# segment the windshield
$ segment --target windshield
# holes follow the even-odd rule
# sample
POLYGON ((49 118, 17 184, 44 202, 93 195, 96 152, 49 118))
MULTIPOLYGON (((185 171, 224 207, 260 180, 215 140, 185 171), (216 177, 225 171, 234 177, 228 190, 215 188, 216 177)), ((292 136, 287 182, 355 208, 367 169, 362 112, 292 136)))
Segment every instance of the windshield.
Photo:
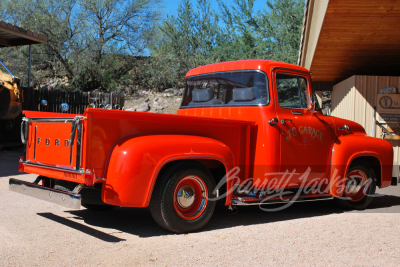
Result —
POLYGON ((267 81, 267 77, 264 73, 256 71, 244 71, 242 72, 229 72, 210 74, 192 77, 188 77, 186 81, 186 87, 182 107, 197 107, 218 106, 222 106, 243 105, 241 106, 267 105, 269 102, 267 81))

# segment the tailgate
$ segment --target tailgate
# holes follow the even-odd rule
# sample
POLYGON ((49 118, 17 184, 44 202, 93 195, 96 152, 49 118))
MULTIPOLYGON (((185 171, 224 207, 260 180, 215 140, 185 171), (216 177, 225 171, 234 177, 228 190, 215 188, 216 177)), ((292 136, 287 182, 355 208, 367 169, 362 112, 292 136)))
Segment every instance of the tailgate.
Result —
MULTIPOLYGON (((47 176, 60 179, 60 175, 67 180, 71 180, 76 181, 77 177, 72 177, 64 174, 66 172, 78 174, 83 174, 82 161, 83 134, 85 117, 79 116, 73 117, 40 117, 24 118, 21 127, 21 136, 23 143, 26 143, 26 156, 25 167, 34 167, 38 169, 42 168, 53 170, 53 177, 47 171, 47 176), (60 171, 59 175, 54 175, 54 171, 60 171)), ((30 172, 44 175, 43 173, 30 169, 30 172)))

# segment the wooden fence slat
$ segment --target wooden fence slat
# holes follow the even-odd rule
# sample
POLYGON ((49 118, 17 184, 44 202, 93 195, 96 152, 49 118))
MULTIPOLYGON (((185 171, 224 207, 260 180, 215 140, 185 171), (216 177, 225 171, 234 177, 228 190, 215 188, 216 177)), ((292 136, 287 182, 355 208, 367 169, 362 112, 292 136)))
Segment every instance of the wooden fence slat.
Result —
MULTIPOLYGON (((46 88, 37 90, 25 88, 23 92, 24 101, 23 108, 25 110, 56 112, 61 112, 60 107, 62 103, 67 103, 70 108, 68 113, 79 114, 83 114, 90 103, 95 103, 96 107, 99 107, 99 103, 105 106, 111 103, 111 93, 93 92, 83 92, 77 91, 73 92, 57 90, 50 90, 46 88), (40 106, 41 100, 46 100, 49 104, 46 106, 40 106)), ((124 94, 117 93, 113 93, 112 98, 113 110, 117 104, 122 108, 124 106, 125 98, 124 94)))

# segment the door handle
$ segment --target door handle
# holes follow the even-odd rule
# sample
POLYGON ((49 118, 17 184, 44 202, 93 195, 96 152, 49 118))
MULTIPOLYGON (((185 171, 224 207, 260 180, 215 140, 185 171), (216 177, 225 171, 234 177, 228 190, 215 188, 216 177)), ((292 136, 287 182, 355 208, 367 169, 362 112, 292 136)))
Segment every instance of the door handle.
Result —
POLYGON ((304 114, 300 111, 292 111, 291 110, 292 114, 297 115, 302 115, 304 114))
POLYGON ((287 121, 293 121, 290 119, 282 119, 280 120, 281 124, 284 124, 286 120, 287 121))

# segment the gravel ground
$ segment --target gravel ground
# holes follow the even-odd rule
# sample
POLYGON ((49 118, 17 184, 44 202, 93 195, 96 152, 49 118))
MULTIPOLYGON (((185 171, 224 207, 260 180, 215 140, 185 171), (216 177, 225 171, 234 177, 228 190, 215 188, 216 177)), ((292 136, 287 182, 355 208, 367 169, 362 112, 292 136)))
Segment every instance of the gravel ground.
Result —
POLYGON ((285 210, 273 213, 264 212, 257 207, 241 207, 236 215, 221 206, 217 209, 209 224, 201 232, 186 234, 173 234, 162 229, 153 221, 148 209, 118 208, 108 212, 92 212, 85 209, 73 210, 19 194, 8 190, 8 181, 10 177, 30 181, 34 181, 35 175, 17 173, 18 156, 24 155, 22 151, 0 151, 0 266, 72 266, 76 265, 91 266, 132 265, 167 266, 179 265, 192 266, 204 265, 231 266, 256 265, 313 266, 327 265, 332 266, 400 266, 400 187, 392 187, 378 191, 385 196, 374 199, 368 210, 344 212, 332 205, 330 201, 304 203, 297 203, 285 210))

